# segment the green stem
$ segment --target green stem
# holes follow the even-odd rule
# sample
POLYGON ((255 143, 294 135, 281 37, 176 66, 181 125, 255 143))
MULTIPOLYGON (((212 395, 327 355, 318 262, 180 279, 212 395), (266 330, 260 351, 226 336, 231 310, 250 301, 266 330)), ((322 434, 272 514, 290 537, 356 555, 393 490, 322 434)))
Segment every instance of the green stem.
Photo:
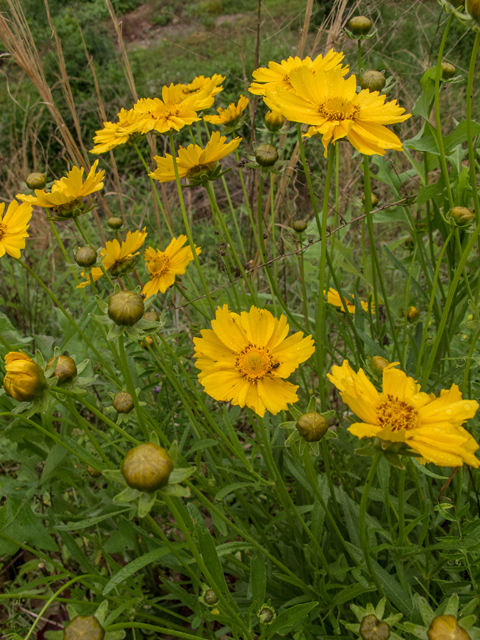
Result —
POLYGON ((82 428, 85 432, 91 443, 101 458, 110 469, 114 469, 114 466, 107 456, 98 442, 91 432, 87 421, 80 415, 75 406, 72 398, 68 398, 68 405, 72 413, 76 418, 78 423, 82 428))
POLYGON ((117 385, 121 386, 121 381, 115 373, 104 360, 99 352, 67 311, 59 301, 53 292, 50 290, 30 267, 20 259, 16 259, 19 264, 30 273, 31 276, 36 280, 49 296, 57 307, 61 310, 64 315, 83 339, 98 359, 98 360, 108 372, 117 385))
POLYGON ((210 306, 213 316, 215 316, 215 306, 212 300, 199 262, 188 219, 187 211, 186 211, 178 169, 175 147, 172 131, 169 131, 169 137, 172 157, 178 194, 182 213, 182 216, 189 244, 193 254, 194 260, 206 298, 210 306))
POLYGON ((360 74, 362 67, 363 69, 362 52, 361 37, 360 39, 359 37, 358 42, 357 52, 358 58, 358 70, 360 74))
POLYGON ((398 521, 399 525, 398 534, 398 546, 401 547, 404 545, 405 515, 404 492, 405 488, 405 484, 406 470, 404 469, 400 471, 399 485, 398 488, 398 521))
MULTIPOLYGON (((386 290, 384 281, 376 248, 371 209, 372 211, 371 192, 369 156, 364 156, 364 179, 365 207, 372 255, 382 292, 383 300, 389 321, 391 331, 391 335, 393 339, 396 352, 401 364, 402 362, 402 353, 398 341, 397 333, 390 307, 389 301, 389 297, 386 290)), ((377 307, 377 313, 380 313, 377 307)))
POLYGON ((371 576, 375 583, 379 595, 383 598, 384 594, 383 589, 376 573, 373 568, 368 546, 368 537, 365 523, 368 497, 373 480, 375 476, 378 465, 382 456, 382 452, 378 451, 373 458, 371 467, 368 474, 362 494, 360 505, 359 522, 359 535, 364 558, 366 564, 371 576))
MULTIPOLYGON (((131 374, 125 348, 123 335, 120 335, 119 340, 119 347, 120 357, 123 364, 123 375, 129 392, 132 398, 135 408, 140 427, 144 437, 148 442, 150 435, 146 425, 142 407, 140 406, 139 402, 131 374)), ((135 362, 133 360, 133 366, 135 366, 135 362)))
POLYGON ((468 379, 471 366, 472 358, 474 350, 475 350, 476 344, 480 336, 480 328, 475 334, 471 342, 466 362, 464 375, 462 387, 462 393, 464 397, 467 390, 468 379))
POLYGON ((451 188, 443 141, 441 126, 441 120, 439 98, 440 84, 442 73, 442 64, 443 54, 447 38, 453 18, 453 13, 449 18, 445 29, 443 35, 438 55, 437 61, 435 83, 435 109, 436 131, 436 140, 440 155, 440 161, 442 174, 447 192, 450 210, 454 206, 451 188))
POLYGON ((105 628, 105 632, 128 629, 142 629, 164 635, 168 635, 180 638, 183 640, 199 640, 199 634, 194 635, 182 632, 169 628, 160 627, 158 626, 145 623, 127 622, 120 622, 122 623, 112 624, 105 628))

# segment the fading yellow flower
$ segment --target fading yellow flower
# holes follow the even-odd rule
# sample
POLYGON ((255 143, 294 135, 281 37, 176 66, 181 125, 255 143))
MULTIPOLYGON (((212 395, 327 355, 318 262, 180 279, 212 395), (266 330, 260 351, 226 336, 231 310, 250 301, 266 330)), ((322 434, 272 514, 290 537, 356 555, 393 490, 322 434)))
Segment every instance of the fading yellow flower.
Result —
POLYGON ((18 194, 17 198, 32 205, 53 210, 58 213, 65 213, 74 207, 81 204, 83 198, 97 191, 103 189, 104 169, 95 174, 99 160, 96 160, 84 181, 83 179, 84 169, 75 166, 63 177, 59 180, 55 181, 49 193, 45 189, 39 190, 35 190, 35 196, 18 194))
MULTIPOLYGON (((147 233, 144 227, 143 231, 128 232, 126 240, 121 243, 116 239, 107 242, 101 252, 103 257, 102 264, 105 270, 110 272, 114 278, 133 266, 135 257, 139 249, 144 243, 147 233)), ((90 273, 95 282, 104 275, 101 267, 93 267, 90 273)), ((80 283, 76 288, 83 288, 91 282, 89 273, 82 272, 82 276, 88 279, 84 282, 80 283)))
POLYGON ((361 368, 357 374, 345 359, 341 367, 333 366, 328 378, 339 390, 343 400, 361 421, 350 426, 348 430, 359 438, 376 437, 387 442, 397 442, 404 443, 427 461, 440 466, 461 466, 465 463, 478 468, 480 463, 473 453, 480 447, 473 438, 461 425, 468 419, 473 418, 479 406, 475 400, 462 400, 462 395, 457 385, 453 384, 450 390, 442 390, 439 398, 421 391, 420 385, 412 378, 407 376, 404 372, 394 368, 398 363, 392 363, 383 370, 383 388, 381 394, 369 380, 361 368))
POLYGON ((288 377, 298 368, 299 364, 307 360, 316 350, 311 336, 303 337, 303 333, 299 332, 287 338, 289 326, 283 314, 278 321, 269 311, 251 306, 250 312, 232 313, 225 304, 222 308, 218 308, 210 330, 202 330, 202 338, 194 338, 196 360, 196 367, 201 370, 198 378, 206 393, 216 400, 230 402, 241 407, 247 406, 263 417, 266 410, 275 415, 280 411, 287 409, 287 405, 299 400, 295 391, 299 388, 283 379, 288 377))
MULTIPOLYGON (((350 294, 343 294, 343 298, 345 299, 346 309, 341 299, 340 295, 337 291, 332 288, 330 288, 327 294, 327 302, 332 305, 350 313, 355 314, 356 310, 355 307, 354 296, 350 294)), ((369 310, 368 303, 363 301, 359 301, 362 307, 368 314, 369 310)), ((376 313, 373 310, 372 308, 372 313, 376 313)))
POLYGON ((135 127, 141 128, 143 124, 143 116, 133 109, 129 110, 122 109, 117 115, 119 121, 115 123, 109 122, 104 122, 104 128, 97 131, 94 139, 95 147, 89 151, 93 154, 101 154, 111 150, 120 145, 127 143, 135 133, 135 127))
POLYGON ((213 97, 215 96, 224 89, 218 85, 221 85, 225 79, 225 77, 215 73, 212 77, 204 77, 203 75, 195 77, 191 83, 187 84, 183 84, 175 85, 181 88, 182 93, 185 98, 193 95, 194 96, 203 93, 213 97))
POLYGON ((172 85, 162 87, 162 99, 156 98, 140 99, 134 106, 134 110, 141 118, 140 122, 132 124, 129 129, 132 133, 138 132, 144 134, 154 130, 160 133, 166 133, 172 130, 179 131, 185 126, 200 120, 197 114, 198 110, 211 107, 214 101, 214 97, 206 91, 200 91, 186 97, 181 85, 172 85))
POLYGON ((357 78, 352 75, 345 81, 340 70, 334 69, 328 72, 320 71, 314 74, 308 69, 303 67, 293 71, 289 76, 296 93, 280 89, 275 93, 267 91, 265 102, 272 109, 278 110, 290 121, 311 125, 305 136, 310 137, 321 134, 326 156, 328 145, 346 137, 358 152, 367 155, 384 155, 387 149, 402 150, 402 144, 399 138, 384 125, 398 123, 410 118, 410 114, 404 115, 405 110, 397 104, 396 100, 385 103, 386 96, 366 90, 356 93, 357 78))
POLYGON ((25 248, 25 238, 30 237, 27 232, 32 214, 32 206, 27 203, 20 204, 14 199, 9 205, 4 215, 5 203, 0 203, 0 257, 3 257, 6 253, 17 259, 21 257, 21 250, 25 248))
POLYGON ((296 94, 296 90, 290 80, 290 75, 293 71, 302 67, 308 69, 314 74, 320 71, 329 71, 336 68, 342 76, 349 72, 349 67, 342 67, 341 63, 345 55, 331 50, 324 56, 319 55, 312 61, 310 57, 302 59, 298 57, 290 57, 286 60, 282 60, 280 64, 270 61, 268 67, 263 67, 255 70, 252 75, 257 82, 253 82, 249 88, 249 92, 255 95, 265 96, 267 92, 276 92, 282 89, 296 94))
MULTIPOLYGON (((152 247, 148 247, 145 252, 145 260, 147 264, 147 268, 151 276, 149 281, 144 287, 142 292, 147 298, 160 292, 164 293, 168 288, 174 284, 176 275, 180 275, 184 274, 188 265, 194 258, 190 246, 183 247, 188 238, 184 235, 181 235, 177 238, 173 238, 165 251, 154 250, 152 247)), ((195 248, 198 256, 201 252, 201 247, 195 248)))
POLYGON ((46 382, 43 370, 37 363, 24 353, 20 352, 10 352, 5 355, 5 366, 6 372, 3 383, 3 388, 8 395, 20 402, 28 402, 33 400, 42 393, 46 386, 46 382))
MULTIPOLYGON (((218 161, 228 155, 236 149, 240 143, 242 138, 238 137, 225 144, 226 138, 218 132, 214 132, 204 150, 198 145, 191 144, 186 148, 180 147, 178 152, 177 163, 180 178, 185 177, 190 178, 200 173, 213 169, 218 161)), ((148 175, 160 182, 167 182, 175 180, 175 174, 173 161, 173 157, 168 153, 166 157, 154 156, 157 163, 157 169, 148 175)))
POLYGON ((213 124, 230 125, 239 119, 249 103, 249 99, 242 95, 241 94, 238 104, 232 103, 225 109, 220 107, 217 109, 218 115, 207 115, 203 117, 204 120, 213 124))

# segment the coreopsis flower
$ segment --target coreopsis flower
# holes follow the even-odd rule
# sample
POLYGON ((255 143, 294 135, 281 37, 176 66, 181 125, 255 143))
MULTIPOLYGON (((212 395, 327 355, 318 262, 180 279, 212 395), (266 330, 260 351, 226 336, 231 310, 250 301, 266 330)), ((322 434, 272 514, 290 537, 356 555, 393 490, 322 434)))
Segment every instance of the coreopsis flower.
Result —
POLYGON ((25 238, 30 237, 27 232, 32 214, 32 206, 27 203, 23 203, 19 204, 15 199, 9 205, 5 214, 5 203, 0 203, 0 257, 3 257, 6 253, 15 258, 20 258, 21 254, 21 250, 25 248, 25 238))
MULTIPOLYGON (((156 250, 149 246, 145 252, 145 259, 148 270, 150 274, 150 280, 144 287, 142 292, 147 298, 160 292, 164 293, 168 288, 174 284, 176 275, 180 275, 184 274, 188 265, 194 258, 190 246, 185 247, 183 246, 188 239, 185 235, 181 235, 177 238, 173 238, 167 248, 163 251, 156 250)), ((201 251, 200 247, 196 248, 196 252, 198 256, 201 251)))
POLYGON ((105 172, 103 169, 96 174, 98 159, 92 166, 85 180, 83 180, 84 168, 75 167, 59 180, 55 181, 49 193, 45 189, 39 190, 35 190, 35 196, 18 194, 17 198, 31 205, 38 206, 47 209, 52 209, 59 219, 66 219, 74 217, 85 211, 83 207, 83 198, 102 189, 104 185, 103 182, 105 172))
MULTIPOLYGON (((228 155, 236 149, 240 143, 241 139, 239 136, 226 144, 226 137, 222 137, 219 132, 214 132, 204 150, 196 144, 192 144, 185 148, 180 146, 177 158, 177 165, 180 178, 184 177, 191 178, 200 174, 213 170, 216 166, 218 161, 228 155)), ((173 161, 173 157, 168 153, 166 157, 154 156, 157 163, 157 169, 148 175, 160 182, 167 182, 175 180, 175 174, 173 161)))
POLYGON ((230 402, 241 407, 247 406, 263 417, 266 410, 274 415, 299 399, 296 393, 298 387, 284 380, 298 368, 299 364, 307 360, 316 350, 311 336, 303 337, 303 333, 299 332, 287 338, 289 327, 286 316, 282 315, 280 319, 276 319, 269 311, 251 306, 250 312, 234 313, 225 305, 217 309, 216 318, 212 322, 212 329, 202 330, 202 338, 194 338, 196 361, 196 366, 200 371, 198 378, 206 393, 216 400, 230 402))
MULTIPOLYGON (((133 267, 140 248, 144 243, 147 233, 145 229, 142 231, 128 232, 126 240, 121 243, 116 239, 106 242, 105 246, 101 251, 103 268, 111 273, 115 277, 133 267)), ((80 283, 77 288, 82 288, 90 284, 90 274, 95 282, 104 275, 101 267, 94 267, 89 274, 82 272, 82 276, 88 279, 84 282, 80 283)))
POLYGON ((348 430, 359 438, 375 437, 385 442, 404 444, 427 461, 442 466, 461 466, 466 463, 476 468, 480 466, 480 461, 473 455, 479 446, 469 432, 462 427, 463 423, 474 416, 479 406, 475 400, 462 400, 462 395, 457 385, 453 384, 450 390, 442 390, 439 397, 421 391, 420 385, 402 371, 395 368, 398 363, 393 363, 383 369, 383 389, 380 393, 369 380, 361 368, 357 374, 345 359, 341 367, 333 366, 328 378, 339 390, 343 400, 361 421, 351 425, 348 430))
POLYGON ((207 115, 202 118, 207 122, 219 125, 230 125, 230 126, 240 119, 244 111, 249 103, 249 99, 242 95, 241 94, 238 104, 232 103, 225 109, 220 107, 217 109, 218 115, 207 115))
POLYGON ((290 81, 296 93, 277 87, 276 93, 267 91, 264 99, 269 108, 278 110, 290 121, 311 125, 305 136, 310 137, 320 135, 327 155, 328 145, 346 137, 351 144, 363 155, 384 155, 387 149, 402 150, 402 144, 399 138, 384 125, 402 122, 411 116, 397 104, 396 100, 385 103, 386 96, 367 90, 356 93, 357 78, 353 75, 345 80, 340 69, 313 72, 305 66, 291 72, 290 81))
POLYGON ((129 131, 144 134, 154 130, 162 134, 167 133, 172 130, 179 131, 185 126, 200 120, 196 111, 212 106, 215 97, 205 91, 194 93, 186 97, 181 85, 172 85, 162 87, 162 99, 156 98, 140 99, 134 106, 134 110, 141 119, 140 121, 132 124, 128 129, 129 131))
MULTIPOLYGON (((286 60, 282 60, 279 64, 270 60, 268 67, 263 67, 254 71, 252 75, 257 82, 253 82, 249 88, 249 92, 255 95, 265 96, 269 91, 274 93, 280 90, 285 90, 296 94, 296 90, 290 80, 290 75, 293 71, 302 67, 308 69, 314 74, 320 71, 328 71, 336 68, 342 76, 349 72, 349 68, 341 65, 345 54, 336 52, 331 49, 325 56, 319 55, 312 61, 310 57, 302 59, 298 57, 290 57, 286 60)), ((275 112, 279 109, 273 109, 275 112)))
POLYGON ((118 122, 104 122, 104 128, 97 131, 94 139, 95 147, 89 151, 93 154, 101 154, 111 150, 118 146, 129 142, 136 133, 135 129, 137 124, 139 130, 143 124, 144 116, 133 109, 128 110, 123 109, 117 114, 118 122))
MULTIPOLYGON (((354 299, 353 295, 349 294, 342 294, 346 304, 346 310, 344 303, 343 303, 339 293, 334 289, 330 288, 327 294, 327 302, 332 305, 350 313, 355 314, 356 311, 354 299)), ((368 302, 363 301, 359 301, 362 307, 368 314, 369 310, 368 302)), ((371 313, 374 313, 373 309, 371 313)))
POLYGON ((20 352, 10 352, 5 355, 5 368, 6 372, 3 383, 3 388, 8 395, 20 402, 30 402, 40 395, 45 389, 47 384, 43 370, 35 361, 24 353, 20 352))
POLYGON ((215 74, 211 77, 204 77, 203 75, 195 77, 191 83, 187 84, 180 84, 175 86, 180 87, 184 98, 197 95, 201 93, 205 93, 210 96, 214 97, 224 89, 220 86, 226 78, 218 74, 215 74))

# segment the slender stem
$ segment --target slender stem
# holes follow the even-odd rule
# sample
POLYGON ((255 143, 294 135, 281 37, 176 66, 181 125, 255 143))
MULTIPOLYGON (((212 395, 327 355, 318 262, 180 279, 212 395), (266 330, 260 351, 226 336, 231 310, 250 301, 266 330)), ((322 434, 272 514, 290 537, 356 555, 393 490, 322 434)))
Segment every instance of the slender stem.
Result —
POLYGON ((478 340, 480 336, 480 328, 475 334, 471 342, 465 366, 465 370, 464 375, 462 387, 462 394, 465 395, 467 391, 467 386, 471 365, 473 353, 475 349, 478 340))
POLYGON ((441 266, 444 254, 451 239, 454 231, 453 227, 442 248, 438 259, 436 265, 433 282, 431 289, 431 293, 427 315, 424 326, 422 336, 422 340, 417 361, 416 372, 416 377, 419 377, 420 369, 422 362, 422 357, 425 346, 428 333, 428 329, 431 315, 435 300, 436 290, 441 266))
MULTIPOLYGON (((250 205, 249 199, 242 173, 241 167, 239 165, 238 170, 239 177, 241 182, 245 205, 247 209, 247 213, 250 221, 251 228, 253 232, 255 240, 256 246, 260 252, 260 246, 252 212, 250 205)), ((240 163, 238 148, 235 150, 237 165, 240 163)))
POLYGON ((112 624, 105 628, 106 633, 119 630, 130 629, 144 629, 148 631, 155 632, 158 634, 169 635, 180 638, 183 640, 199 640, 199 634, 194 635, 182 632, 169 628, 160 627, 158 626, 145 623, 129 622, 120 622, 122 623, 112 624))
POLYGON ((40 285, 47 293, 54 303, 58 307, 90 348, 100 362, 108 372, 117 385, 121 386, 121 381, 115 373, 109 366, 89 339, 59 301, 53 292, 48 288, 34 271, 25 263, 20 259, 16 259, 19 264, 30 273, 30 274, 40 285))
POLYGON ((380 596, 383 597, 384 595, 383 589, 376 573, 373 568, 368 546, 368 537, 365 523, 368 497, 373 480, 383 452, 377 451, 372 461, 372 465, 369 471, 362 494, 360 505, 359 522, 359 535, 364 558, 371 576, 374 581, 380 596))
POLYGON ((398 534, 398 546, 401 547, 404 545, 405 515, 405 510, 404 497, 405 483, 406 471, 404 468, 400 473, 398 489, 398 521, 399 525, 398 534))
POLYGON ((169 135, 171 151, 178 193, 182 214, 182 216, 189 244, 193 254, 194 260, 202 285, 206 297, 213 315, 215 315, 215 306, 210 295, 198 258, 189 223, 184 201, 181 183, 179 175, 174 142, 172 130, 169 135))
POLYGON ((477 225, 467 245, 464 250, 461 258, 450 286, 447 298, 435 340, 430 353, 429 359, 425 368, 422 380, 422 387, 424 387, 428 381, 443 334, 447 321, 458 284, 467 260, 474 245, 480 235, 480 225, 477 225))
POLYGON ((362 67, 363 69, 362 52, 362 45, 361 43, 362 41, 360 37, 358 40, 357 54, 358 56, 358 69, 360 74, 362 67))
POLYGON ((76 418, 77 422, 82 428, 85 432, 91 443, 101 458, 110 469, 113 469, 114 467, 113 463, 109 459, 95 437, 92 434, 87 421, 81 416, 77 410, 71 397, 67 399, 69 408, 72 413, 76 418))
POLYGON ((146 425, 142 407, 140 406, 130 370, 125 348, 123 335, 120 335, 119 340, 119 347, 120 357, 123 364, 123 373, 127 388, 132 398, 141 430, 147 441, 149 440, 149 432, 146 425))
POLYGON ((326 396, 324 366, 324 351, 322 348, 322 340, 324 303, 325 277, 327 254, 327 231, 328 209, 329 196, 334 165, 335 155, 335 149, 332 144, 328 153, 328 159, 327 174, 324 189, 321 229, 321 250, 319 266, 319 278, 317 308, 316 327, 316 345, 317 371, 322 411, 326 409, 326 396))
MULTIPOLYGON (((400 362, 402 362, 402 352, 399 345, 395 323, 391 312, 389 300, 384 281, 376 248, 373 226, 373 221, 371 211, 372 207, 371 198, 371 187, 370 174, 369 157, 364 155, 364 179, 365 205, 368 229, 369 231, 371 250, 382 292, 383 300, 388 317, 395 348, 400 362)), ((377 308, 377 313, 379 312, 377 308)))
POLYGON ((450 183, 450 179, 445 154, 441 126, 441 120, 439 98, 441 75, 442 77, 442 64, 443 54, 447 38, 453 18, 453 14, 451 14, 448 20, 442 39, 438 54, 436 70, 435 85, 435 108, 436 130, 436 140, 440 155, 440 161, 442 173, 446 189, 450 208, 454 206, 452 193, 450 183))
POLYGON ((146 162, 143 155, 135 142, 133 145, 146 171, 150 181, 152 190, 158 206, 161 212, 166 225, 172 238, 174 234, 173 230, 169 221, 162 203, 159 196, 154 179, 150 175, 151 171, 146 162))

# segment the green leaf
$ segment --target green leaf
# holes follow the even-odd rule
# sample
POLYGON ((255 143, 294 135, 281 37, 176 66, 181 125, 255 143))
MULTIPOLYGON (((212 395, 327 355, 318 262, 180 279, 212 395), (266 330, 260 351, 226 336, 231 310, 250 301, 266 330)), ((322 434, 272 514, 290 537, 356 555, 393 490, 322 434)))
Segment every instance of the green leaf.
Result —
POLYGON ((397 609, 407 616, 412 616, 413 612, 413 605, 411 597, 407 594, 394 577, 379 565, 376 561, 372 559, 373 567, 383 587, 386 596, 397 609))
POLYGON ((253 601, 256 607, 260 607, 263 603, 265 599, 266 587, 266 569, 264 556, 257 552, 256 552, 252 558, 250 565, 251 570, 250 575, 249 591, 251 592, 253 601))
POLYGON ((218 444, 218 440, 208 439, 202 439, 204 440, 200 440, 193 445, 186 454, 186 457, 191 456, 189 455, 199 450, 201 450, 215 446, 218 444))
POLYGON ((127 507, 122 509, 114 511, 98 516, 86 519, 83 519, 77 522, 69 522, 65 524, 57 525, 56 528, 57 531, 77 531, 85 529, 95 525, 107 519, 108 519, 125 512, 131 508, 127 507))
POLYGON ((350 601, 367 592, 376 591, 376 585, 366 586, 357 583, 349 585, 340 591, 329 605, 329 606, 333 607, 350 601))
POLYGON ((187 506, 188 512, 192 520, 198 540, 199 547, 202 557, 207 569, 215 583, 214 585, 210 585, 213 589, 217 589, 224 594, 229 594, 222 566, 218 556, 214 540, 211 535, 198 509, 191 502, 187 506))
POLYGON ((111 592, 113 589, 146 566, 158 560, 169 553, 169 549, 166 547, 161 547, 136 559, 128 564, 114 575, 104 588, 103 593, 104 596, 111 592))
POLYGON ((188 467, 182 468, 174 469, 171 474, 169 478, 169 484, 174 485, 172 484, 177 484, 182 482, 191 476, 195 471, 195 467, 188 467))
POLYGON ((223 488, 216 494, 215 499, 217 500, 221 500, 231 493, 237 490, 250 486, 254 486, 256 483, 248 482, 239 482, 230 484, 223 488))
POLYGON ((422 473, 427 476, 437 479, 444 480, 448 480, 448 477, 442 476, 435 473, 429 470, 426 466, 421 464, 416 458, 412 457, 412 461, 415 467, 422 473))
POLYGON ((309 603, 296 605, 279 614, 273 622, 268 628, 267 637, 270 637, 276 633, 282 632, 282 635, 293 628, 299 621, 304 619, 314 607, 318 605, 318 602, 311 602, 309 603))

